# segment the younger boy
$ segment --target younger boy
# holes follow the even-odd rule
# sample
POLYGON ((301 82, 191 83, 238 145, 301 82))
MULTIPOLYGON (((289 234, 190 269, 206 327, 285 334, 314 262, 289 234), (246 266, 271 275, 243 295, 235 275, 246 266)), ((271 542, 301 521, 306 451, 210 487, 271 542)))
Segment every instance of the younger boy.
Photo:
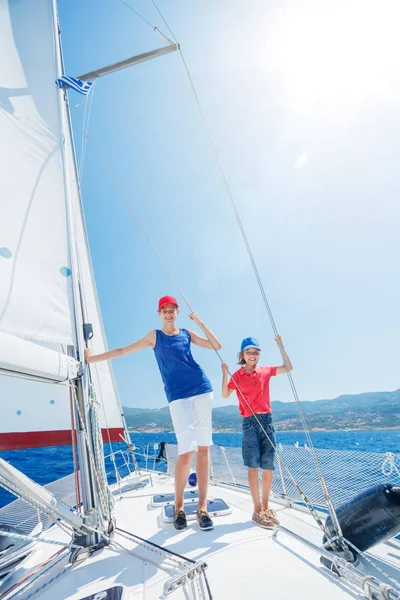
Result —
POLYGON ((284 364, 280 366, 257 366, 259 360, 261 349, 257 340, 251 337, 243 339, 241 346, 241 350, 238 356, 238 364, 242 365, 240 369, 235 372, 228 384, 228 365, 223 362, 222 397, 227 398, 236 390, 240 412, 243 417, 243 428, 242 453, 244 465, 248 467, 248 480, 254 506, 252 520, 258 525, 265 528, 272 528, 279 524, 275 511, 268 506, 269 497, 273 479, 275 447, 275 431, 272 420, 269 386, 270 377, 291 371, 293 367, 283 345, 281 338, 278 334, 275 339, 284 359, 284 364), (258 475, 260 467, 263 471, 262 476, 262 494, 260 502, 258 475))

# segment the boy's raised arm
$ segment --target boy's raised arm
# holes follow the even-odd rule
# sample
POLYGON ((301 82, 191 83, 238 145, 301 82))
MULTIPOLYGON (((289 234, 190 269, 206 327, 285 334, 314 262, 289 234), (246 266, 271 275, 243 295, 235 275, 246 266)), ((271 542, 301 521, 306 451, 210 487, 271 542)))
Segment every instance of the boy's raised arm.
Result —
POLYGON ((137 341, 130 344, 126 346, 117 348, 98 355, 93 355, 91 349, 85 349, 85 361, 88 363, 94 363, 113 359, 118 358, 130 353, 141 350, 147 347, 155 347, 155 340, 156 338, 155 331, 151 331, 143 337, 137 341))
POLYGON ((228 372, 229 368, 227 364, 223 362, 221 366, 223 375, 222 378, 222 394, 223 398, 228 398, 234 390, 228 387, 228 372))
POLYGON ((277 335, 275 339, 280 351, 284 361, 284 365, 277 367, 277 375, 289 372, 293 370, 293 367, 289 357, 288 356, 285 349, 280 335, 277 335))
POLYGON ((195 311, 189 315, 189 318, 195 322, 202 330, 206 334, 206 339, 190 330, 188 330, 190 334, 192 343, 201 347, 209 349, 219 350, 223 347, 220 342, 213 332, 209 329, 201 319, 195 311))

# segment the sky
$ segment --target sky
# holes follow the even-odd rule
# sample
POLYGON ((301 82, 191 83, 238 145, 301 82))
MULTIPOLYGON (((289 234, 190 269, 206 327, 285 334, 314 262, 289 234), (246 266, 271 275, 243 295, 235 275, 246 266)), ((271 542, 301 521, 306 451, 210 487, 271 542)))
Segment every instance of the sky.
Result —
MULTIPOLYGON (((400 289, 399 267, 400 175, 400 41, 396 27, 400 13, 398 1, 308 0, 192 0, 159 1, 159 6, 181 46, 239 210, 279 332, 294 366, 293 377, 301 400, 333 398, 343 394, 393 390, 400 387, 398 356, 400 289)), ((99 79, 94 92, 82 180, 83 201, 96 281, 109 348, 128 344, 160 325, 156 303, 163 294, 179 295, 94 153, 96 149, 131 204, 194 309, 221 340, 223 357, 233 371, 242 337, 254 336, 261 342, 261 364, 282 364, 268 317, 219 170, 178 52, 99 79)), ((76 75, 164 45, 164 41, 120 0, 58 0, 66 73, 76 75)), ((112 362, 123 405, 157 408, 167 403, 152 349, 148 349, 112 362)), ((221 367, 215 352, 194 348, 194 354, 213 382, 216 407, 228 403, 220 395, 221 367)), ((79 94, 70 94, 78 160, 81 152, 81 135, 85 106, 79 94)), ((169 34, 150 0, 126 0, 129 4, 163 32, 169 34)), ((293 401, 288 379, 284 374, 271 383, 272 400, 293 401)), ((183 301, 177 326, 192 327, 183 301)))

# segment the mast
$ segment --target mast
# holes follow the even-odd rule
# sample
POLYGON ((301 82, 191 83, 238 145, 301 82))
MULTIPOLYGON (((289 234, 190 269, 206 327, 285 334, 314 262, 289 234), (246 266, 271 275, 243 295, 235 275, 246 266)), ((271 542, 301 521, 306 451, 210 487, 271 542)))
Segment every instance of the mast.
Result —
MULTIPOLYGON (((71 120, 65 90, 59 90, 59 96, 60 108, 62 119, 61 125, 64 138, 62 153, 63 157, 63 167, 65 186, 71 262, 75 335, 75 347, 69 348, 69 353, 82 363, 83 367, 81 375, 74 381, 75 387, 76 402, 74 406, 79 458, 81 488, 85 521, 93 527, 103 532, 107 532, 108 524, 104 520, 100 508, 99 491, 91 458, 94 454, 93 437, 89 415, 88 382, 88 368, 84 361, 84 350, 86 344, 83 333, 84 315, 81 292, 80 269, 75 236, 75 227, 71 194, 76 193, 80 196, 77 174, 76 159, 73 146, 71 120), (72 164, 73 173, 69 173, 69 164, 72 164)), ((56 0, 52 0, 53 16, 57 63, 58 77, 63 74, 63 63, 56 0)), ((86 534, 86 539, 81 540, 82 546, 92 546, 100 542, 100 534, 86 534)))
MULTIPOLYGON (((93 461, 95 444, 94 437, 98 432, 94 432, 91 427, 88 387, 89 372, 88 367, 84 362, 84 350, 89 339, 85 325, 87 325, 83 298, 84 292, 83 275, 79 257, 79 247, 90 256, 87 240, 74 146, 71 120, 67 97, 67 89, 58 90, 64 141, 62 151, 67 210, 72 278, 75 347, 70 349, 70 354, 82 363, 82 372, 75 381, 76 404, 75 408, 81 483, 85 522, 104 533, 109 531, 110 525, 102 510, 100 482, 93 461)), ((172 42, 157 29, 154 29, 168 45, 163 47, 102 68, 80 77, 82 79, 97 78, 160 56, 179 50, 179 45, 172 42)), ((52 0, 55 42, 56 46, 58 79, 63 75, 63 62, 56 0, 52 0)), ((91 534, 78 541, 84 546, 91 546, 100 542, 102 534, 91 534)), ((126 442, 131 443, 121 408, 120 413, 125 429, 126 442)), ((90 263, 85 266, 85 276, 93 276, 90 263)), ((101 319, 98 330, 94 333, 103 336, 101 319)), ((95 293, 94 301, 98 307, 98 301, 95 293)))

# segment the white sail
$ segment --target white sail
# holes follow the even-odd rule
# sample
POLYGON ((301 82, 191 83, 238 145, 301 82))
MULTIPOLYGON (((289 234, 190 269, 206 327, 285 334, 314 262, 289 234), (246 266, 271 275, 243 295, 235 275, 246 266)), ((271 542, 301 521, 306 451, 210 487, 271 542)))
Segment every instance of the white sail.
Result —
MULTIPOLYGON (((68 112, 55 81, 61 74, 61 59, 54 26, 54 14, 51 0, 15 2, 0 0, 0 32, 2 63, 0 78, 0 118, 2 163, 0 203, 0 332, 27 338, 61 352, 67 352, 67 345, 76 345, 73 302, 73 280, 79 280, 84 301, 85 321, 92 323, 94 332, 93 345, 94 352, 105 352, 106 344, 91 264, 76 175, 71 133, 69 127, 68 112)), ((0 395, 3 400, 0 424, 0 449, 66 444, 71 440, 70 394, 68 386, 34 383, 15 378, 0 377, 0 395)), ((120 406, 110 365, 104 363, 93 366, 92 373, 98 400, 102 403, 101 424, 104 438, 119 442, 124 431, 120 406)), ((80 326, 77 335, 82 335, 80 326)))
POLYGON ((62 163, 62 135, 60 109, 55 79, 57 78, 56 51, 50 0, 40 0, 36 2, 9 2, 0 0, 1 71, 0 76, 1 99, 0 108, 1 150, 0 239, 0 331, 37 340, 55 341, 67 344, 73 344, 73 328, 71 316, 71 266, 69 256, 65 190, 62 163))
MULTIPOLYGON (((74 241, 74 249, 76 249, 84 316, 84 320, 92 325, 94 334, 90 344, 95 355, 107 351, 107 345, 95 283, 83 212, 72 143, 72 131, 70 141, 65 150, 65 165, 66 173, 69 184, 69 202, 74 241)), ((118 398, 112 369, 108 361, 91 365, 91 372, 97 398, 103 406, 101 427, 108 428, 107 439, 109 435, 115 441, 121 441, 122 427, 121 405, 118 398)), ((66 133, 70 126, 69 115, 65 110, 64 115, 66 133)))
MULTIPOLYGON (((71 420, 70 393, 68 383, 51 384, 12 377, 1 376, 0 381, 1 415, 0 424, 0 451, 12 449, 47 446, 71 445, 71 420)), ((110 370, 108 369, 99 376, 100 382, 109 381, 110 385, 101 390, 95 377, 95 387, 97 398, 102 404, 100 411, 100 422, 104 441, 121 441, 121 436, 124 432, 119 402, 117 395, 114 391, 110 370)))
POLYGON ((0 331, 0 369, 4 370, 10 373, 22 373, 33 376, 37 378, 50 379, 56 382, 61 382, 76 378, 80 373, 80 363, 74 358, 64 353, 60 353, 54 350, 8 334, 0 331))

